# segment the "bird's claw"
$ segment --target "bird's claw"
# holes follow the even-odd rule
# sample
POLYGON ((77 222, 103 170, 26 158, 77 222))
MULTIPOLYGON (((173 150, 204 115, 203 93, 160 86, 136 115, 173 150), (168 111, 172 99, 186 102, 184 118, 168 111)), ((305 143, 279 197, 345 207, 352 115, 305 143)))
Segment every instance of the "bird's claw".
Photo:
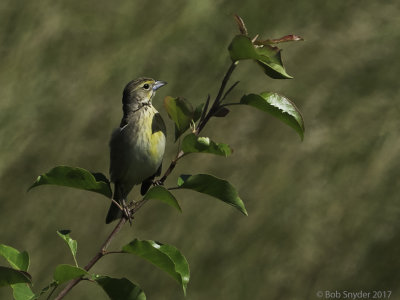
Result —
POLYGON ((123 205, 122 206, 123 210, 123 214, 125 218, 129 221, 129 222, 132 227, 132 221, 134 217, 132 213, 131 212, 130 208, 128 206, 125 201, 123 201, 123 205))
POLYGON ((164 184, 164 182, 160 180, 154 180, 153 182, 153 186, 163 186, 164 184))

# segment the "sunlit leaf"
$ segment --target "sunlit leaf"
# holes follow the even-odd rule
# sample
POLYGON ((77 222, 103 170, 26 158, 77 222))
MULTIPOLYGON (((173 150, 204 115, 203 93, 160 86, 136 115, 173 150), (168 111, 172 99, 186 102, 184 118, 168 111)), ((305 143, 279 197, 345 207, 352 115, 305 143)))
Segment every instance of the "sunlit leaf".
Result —
POLYGON ((266 74, 271 77, 277 79, 289 79, 293 78, 285 71, 281 57, 281 51, 277 48, 266 45, 262 47, 255 47, 252 42, 247 36, 241 35, 235 36, 228 49, 232 60, 235 61, 247 59, 251 59, 257 62, 263 69, 266 74))
POLYGON ((21 252, 14 248, 3 244, 0 244, 0 255, 4 257, 12 267, 22 271, 28 271, 29 265, 29 256, 27 252, 25 251, 21 252))
POLYGON ((87 271, 81 268, 72 265, 62 264, 57 266, 54 272, 53 279, 59 284, 61 284, 68 281, 85 275, 89 275, 87 271))
POLYGON ((182 287, 185 294, 186 294, 186 288, 190 277, 188 264, 184 256, 175 247, 149 240, 140 240, 136 239, 124 246, 122 250, 127 253, 131 253, 147 260, 173 277, 182 287))
POLYGON ((106 276, 100 276, 95 279, 96 281, 103 289, 107 294, 111 300, 146 300, 146 296, 139 286, 134 284, 126 278, 117 279, 106 276))
POLYGON ((31 283, 31 275, 28 273, 24 271, 17 270, 12 268, 0 266, 0 287, 3 286, 11 285, 21 283, 31 283))
POLYGON ((171 192, 170 192, 165 188, 162 186, 155 186, 148 190, 143 199, 156 199, 161 201, 175 208, 181 212, 182 211, 180 206, 176 199, 171 192))
POLYGON ((199 137, 192 133, 186 136, 185 136, 182 142, 182 150, 186 153, 209 153, 224 156, 226 157, 232 154, 232 149, 226 144, 220 143, 216 143, 211 140, 207 137, 199 137))
POLYGON ((28 284, 24 283, 20 283, 16 284, 12 284, 11 286, 13 290, 13 296, 15 300, 31 300, 39 298, 32 292, 32 291, 28 284))
POLYGON ((276 117, 294 129, 299 135, 302 140, 303 140, 305 128, 303 119, 301 114, 298 108, 288 99, 283 96, 276 93, 264 92, 259 95, 253 94, 246 95, 241 98, 240 103, 252 106, 261 110, 267 112, 276 117))
POLYGON ((61 231, 57 231, 57 233, 68 245, 73 256, 74 261, 76 265, 77 266, 78 266, 77 259, 76 261, 77 245, 77 241, 72 239, 69 235, 70 231, 71 230, 59 230, 61 231))
POLYGON ((80 168, 65 166, 57 166, 46 173, 39 176, 35 182, 28 190, 41 185, 55 185, 75 188, 94 192, 99 193, 107 197, 107 198, 111 198, 112 194, 111 188, 109 182, 103 174, 99 173, 92 173, 84 169, 80 168))
POLYGON ((192 106, 186 99, 178 97, 179 98, 175 98, 168 96, 164 100, 164 105, 169 117, 174 121, 175 125, 175 142, 179 138, 181 134, 185 132, 189 128, 194 116, 194 111, 192 106))
POLYGON ((213 176, 208 174, 200 174, 196 175, 181 175, 178 179, 178 186, 183 189, 189 189, 212 196, 226 203, 235 207, 241 212, 246 215, 248 215, 243 202, 240 198, 235 188, 227 181, 213 176))

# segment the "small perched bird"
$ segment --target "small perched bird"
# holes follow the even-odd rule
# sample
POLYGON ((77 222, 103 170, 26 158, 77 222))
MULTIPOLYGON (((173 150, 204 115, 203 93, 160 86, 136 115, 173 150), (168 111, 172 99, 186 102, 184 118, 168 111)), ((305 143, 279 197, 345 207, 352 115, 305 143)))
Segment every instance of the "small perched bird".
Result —
MULTIPOLYGON (((150 78, 139 78, 128 83, 124 89, 122 101, 123 105, 123 116, 119 127, 113 131, 109 145, 110 147, 110 176, 111 180, 114 184, 114 192, 113 199, 124 207, 126 197, 135 185, 142 184, 141 190, 141 194, 144 195, 150 187, 155 177, 161 174, 161 167, 165 149, 166 135, 166 129, 164 121, 156 109, 152 106, 152 100, 158 89, 166 84, 166 82, 160 81, 156 81, 150 78)), ((123 216, 120 208, 112 202, 106 218, 107 224, 123 216)))

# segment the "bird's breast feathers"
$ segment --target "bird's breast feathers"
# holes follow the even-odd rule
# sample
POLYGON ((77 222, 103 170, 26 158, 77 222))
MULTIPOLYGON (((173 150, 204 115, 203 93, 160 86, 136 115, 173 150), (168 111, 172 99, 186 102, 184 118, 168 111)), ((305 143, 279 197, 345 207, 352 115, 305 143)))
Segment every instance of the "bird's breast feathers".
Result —
POLYGON ((110 170, 112 181, 128 181, 136 184, 140 183, 145 179, 153 175, 157 170, 162 162, 165 149, 165 144, 166 140, 164 123, 157 111, 153 106, 143 107, 141 113, 132 117, 124 127, 115 130, 110 142, 111 161, 110 170))

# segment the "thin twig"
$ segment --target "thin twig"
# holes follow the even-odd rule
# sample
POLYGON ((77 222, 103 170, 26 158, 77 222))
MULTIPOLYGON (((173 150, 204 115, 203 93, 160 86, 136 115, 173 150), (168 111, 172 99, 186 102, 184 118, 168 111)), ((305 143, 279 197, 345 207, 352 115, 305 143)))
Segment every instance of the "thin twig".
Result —
POLYGON ((104 253, 104 257, 105 255, 114 254, 122 254, 127 252, 119 251, 107 251, 104 253))
POLYGON ((208 94, 207 99, 203 108, 202 113, 197 126, 196 128, 196 132, 198 130, 199 126, 203 121, 206 115, 208 108, 210 100, 210 94, 208 94))
POLYGON ((56 287, 55 285, 49 294, 47 298, 47 300, 51 299, 50 298, 58 287, 58 285, 56 285, 56 287))
POLYGON ((245 105, 242 103, 225 103, 227 104, 222 104, 221 107, 231 106, 238 105, 245 105))
POLYGON ((186 154, 182 151, 181 151, 176 155, 175 159, 172 160, 168 168, 165 172, 161 179, 160 180, 163 184, 167 178, 171 173, 175 167, 179 159, 183 157, 186 154))
POLYGON ((180 189, 180 187, 176 186, 178 187, 170 187, 166 189, 168 190, 173 190, 180 189))
MULTIPOLYGON (((111 241, 115 236, 121 229, 126 222, 128 220, 124 217, 120 219, 120 220, 101 247, 99 251, 92 259, 84 268, 87 271, 89 271, 97 261, 101 259, 105 254, 106 250, 108 247, 111 241)), ((68 283, 68 285, 59 293, 55 299, 55 300, 59 300, 63 298, 71 289, 81 281, 82 281, 82 278, 76 278, 68 283)))
POLYGON ((219 107, 221 101, 221 97, 222 97, 226 86, 233 72, 238 64, 238 61, 234 61, 230 66, 222 81, 219 91, 215 99, 213 104, 208 113, 204 119, 199 125, 195 133, 196 133, 197 136, 202 130, 206 124, 217 110, 219 107))
POLYGON ((222 98, 220 102, 221 104, 223 101, 227 96, 240 82, 241 81, 236 81, 227 91, 222 98))
POLYGON ((130 212, 132 216, 149 200, 147 197, 147 199, 143 199, 140 201, 135 203, 134 207, 132 208, 130 212))
POLYGON ((233 72, 238 64, 238 61, 234 61, 230 66, 226 74, 225 75, 220 87, 217 97, 215 99, 213 106, 215 105, 215 106, 219 104, 224 91, 227 84, 233 72))

